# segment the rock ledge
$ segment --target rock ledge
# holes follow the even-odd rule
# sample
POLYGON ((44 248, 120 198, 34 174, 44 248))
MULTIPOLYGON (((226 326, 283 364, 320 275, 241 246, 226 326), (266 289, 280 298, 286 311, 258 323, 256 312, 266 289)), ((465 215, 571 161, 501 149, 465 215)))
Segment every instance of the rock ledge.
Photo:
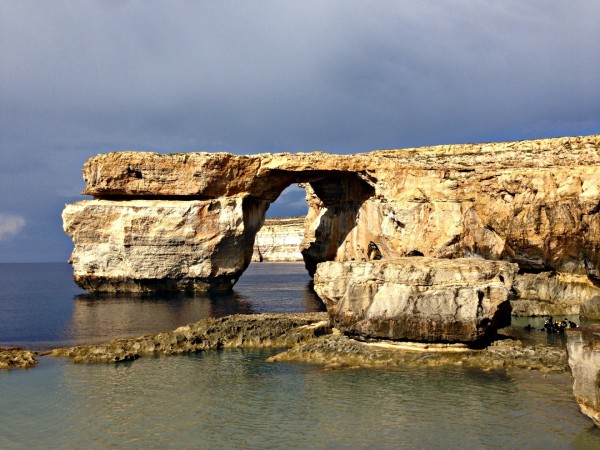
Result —
POLYGON ((17 369, 34 367, 37 363, 37 359, 33 358, 39 354, 33 351, 16 348, 8 348, 0 347, 0 369, 17 369))

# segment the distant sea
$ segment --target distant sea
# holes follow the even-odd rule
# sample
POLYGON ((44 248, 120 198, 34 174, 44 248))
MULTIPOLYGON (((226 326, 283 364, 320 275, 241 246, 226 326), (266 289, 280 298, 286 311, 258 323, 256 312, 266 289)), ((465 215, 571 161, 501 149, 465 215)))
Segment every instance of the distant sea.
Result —
MULTIPOLYGON (((600 448, 600 431, 581 413, 573 398, 571 375, 516 371, 485 371, 455 367, 419 369, 351 369, 328 371, 308 364, 266 363, 264 359, 276 351, 219 350, 185 356, 148 358, 117 365, 76 365, 63 359, 43 358, 34 369, 0 372, 0 449, 55 448, 397 448, 600 448)), ((209 295, 95 296, 78 289, 72 281, 71 267, 66 264, 0 264, 0 345, 40 349, 164 331, 204 318, 240 313, 321 311, 322 305, 309 288, 310 280, 301 263, 253 263, 230 294, 209 295)), ((542 332, 523 337, 541 341, 548 339, 542 332)), ((565 345, 560 339, 549 344, 565 345)), ((520 330, 523 320, 512 329, 520 330)))

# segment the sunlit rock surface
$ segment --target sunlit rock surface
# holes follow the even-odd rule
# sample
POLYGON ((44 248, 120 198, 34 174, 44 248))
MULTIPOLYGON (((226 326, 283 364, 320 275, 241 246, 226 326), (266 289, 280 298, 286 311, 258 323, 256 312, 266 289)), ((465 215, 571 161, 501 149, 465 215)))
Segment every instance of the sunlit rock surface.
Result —
POLYGON ((516 276, 514 286, 517 295, 511 302, 514 316, 551 316, 578 315, 583 319, 600 319, 600 289, 585 275, 574 275, 565 273, 543 272, 538 274, 521 274, 516 276))
POLYGON ((8 348, 0 347, 0 370, 5 369, 9 370, 14 369, 25 369, 33 367, 37 364, 37 360, 35 358, 38 354, 33 351, 17 348, 8 348))
POLYGON ((517 265, 504 262, 473 259, 444 260, 424 257, 414 257, 366 262, 325 262, 318 265, 314 280, 314 289, 325 303, 335 327, 346 333, 375 338, 406 339, 425 341, 474 341, 493 334, 497 329, 510 325, 510 307, 509 296, 517 265))
POLYGON ((588 327, 571 329, 567 329, 567 341, 568 361, 574 379, 573 390, 576 400, 580 407, 582 413, 590 417, 596 425, 600 427, 600 325, 593 325, 588 327))
POLYGON ((288 218, 275 218, 267 219, 256 236, 254 246, 252 261, 259 261, 263 262, 276 261, 303 261, 301 250, 301 246, 304 238, 304 217, 292 217, 288 218))
MULTIPOLYGON (((200 230, 206 218, 200 213, 190 226, 171 227, 171 239, 163 239, 152 251, 178 263, 169 270, 166 264, 157 264, 155 274, 148 259, 147 268, 145 289, 181 288, 223 288, 231 285, 250 262, 256 231, 262 225, 266 208, 291 183, 301 183, 306 188, 309 207, 302 253, 308 271, 313 275, 319 262, 382 259, 421 255, 436 258, 476 257, 489 260, 502 260, 518 264, 520 275, 548 273, 547 282, 541 277, 520 283, 528 302, 551 301, 574 313, 585 303, 590 314, 595 314, 600 270, 600 135, 499 143, 453 145, 381 151, 355 155, 329 155, 325 153, 238 155, 198 153, 164 155, 153 153, 127 152, 99 155, 89 160, 84 167, 85 193, 95 198, 66 209, 64 217, 65 228, 74 241, 73 264, 75 279, 85 289, 139 289, 135 242, 114 257, 103 256, 102 250, 121 240, 120 236, 129 233, 125 220, 86 221, 87 209, 100 201, 114 206, 117 217, 123 209, 122 203, 136 200, 155 201, 144 206, 148 218, 156 214, 161 202, 219 202, 227 213, 227 222, 235 224, 223 243, 217 237, 204 241, 201 258, 190 249, 189 227, 200 230), (584 298, 562 296, 551 277, 567 281, 571 275, 585 282, 584 298), (547 296, 538 300, 527 286, 547 284, 547 296), (86 241, 85 235, 94 235, 95 246, 86 241)), ((221 225, 209 218, 207 227, 216 232, 221 225)), ((532 309, 543 311, 542 305, 530 303, 532 309)))
MULTIPOLYGON (((229 289, 243 272, 252 253, 254 234, 259 222, 243 212, 243 198, 225 198, 212 200, 128 200, 118 201, 98 200, 84 201, 66 206, 63 215, 66 230, 73 238, 76 244, 72 257, 75 281, 82 287, 91 291, 109 292, 120 291, 139 292, 161 290, 192 291, 213 289, 218 290, 229 289)), ((256 217, 261 218, 262 210, 256 217)))

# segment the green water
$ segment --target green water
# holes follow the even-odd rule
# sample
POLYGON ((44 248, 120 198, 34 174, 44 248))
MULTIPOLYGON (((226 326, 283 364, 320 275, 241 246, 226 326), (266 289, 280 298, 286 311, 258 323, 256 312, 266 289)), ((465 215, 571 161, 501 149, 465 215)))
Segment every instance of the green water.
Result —
POLYGON ((461 368, 434 368, 418 370, 377 370, 371 369, 327 371, 312 365, 263 362, 272 352, 227 350, 174 357, 148 358, 121 365, 78 365, 46 357, 36 369, 0 373, 0 448, 332 448, 600 448, 600 430, 580 414, 572 396, 570 375, 565 374, 544 375, 538 372, 486 372, 461 368))
MULTIPOLYGON (((240 448, 260 449, 273 448, 457 448, 600 449, 600 430, 581 414, 572 394, 572 381, 569 374, 544 375, 538 372, 485 372, 457 367, 428 369, 325 371, 313 365, 263 362, 270 352, 228 350, 166 358, 143 358, 132 363, 117 365, 76 365, 68 361, 43 357, 38 367, 28 370, 0 371, 0 449, 123 448, 190 448, 197 449, 240 448)), ((170 330, 195 320, 237 313, 318 311, 321 306, 307 286, 309 279, 302 264, 252 264, 232 293, 217 295, 177 296, 97 296, 82 294, 73 283, 71 268, 65 264, 40 264, 0 265, 0 343, 37 348, 107 340, 114 337, 170 330)), ((564 336, 522 330, 527 322, 541 328, 544 319, 517 319, 509 332, 525 342, 564 346, 564 336)))

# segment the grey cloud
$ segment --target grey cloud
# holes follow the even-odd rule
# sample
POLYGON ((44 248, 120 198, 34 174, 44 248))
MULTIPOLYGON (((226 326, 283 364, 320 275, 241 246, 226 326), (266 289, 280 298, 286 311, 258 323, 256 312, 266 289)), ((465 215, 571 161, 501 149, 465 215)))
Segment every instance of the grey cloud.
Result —
POLYGON ((22 230, 25 225, 25 220, 21 217, 16 215, 4 213, 0 213, 0 241, 8 239, 17 234, 22 230))
MULTIPOLYGON (((0 0, 0 187, 6 195, 0 196, 0 210, 10 210, 25 218, 29 227, 38 221, 57 222, 64 194, 76 195, 82 189, 81 166, 87 158, 101 152, 125 149, 168 151, 227 151, 237 153, 320 150, 343 153, 431 144, 532 138, 598 132, 600 125, 600 76, 599 29, 600 3, 580 0, 532 2, 512 0, 497 2, 457 0, 452 2, 376 1, 229 2, 197 1, 58 1, 49 2, 0 0), (52 204, 56 211, 39 207, 52 204)), ((21 244, 33 250, 47 247, 40 234, 21 244)), ((9 258, 13 248, 0 247, 1 258, 9 258)), ((63 236, 55 235, 55 242, 63 242, 63 236)))

